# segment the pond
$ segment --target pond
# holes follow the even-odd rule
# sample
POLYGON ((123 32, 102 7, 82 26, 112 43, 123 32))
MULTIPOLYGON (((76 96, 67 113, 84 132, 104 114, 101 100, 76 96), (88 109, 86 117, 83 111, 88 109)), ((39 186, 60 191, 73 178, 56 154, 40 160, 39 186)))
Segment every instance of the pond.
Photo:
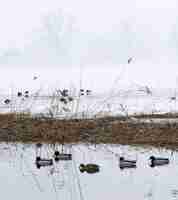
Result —
POLYGON ((178 171, 178 152, 165 149, 159 149, 151 147, 128 146, 118 145, 107 145, 103 144, 99 145, 77 144, 66 145, 63 147, 60 145, 52 145, 44 144, 38 149, 35 144, 30 144, 0 143, 0 179, 1 195, 2 199, 9 200, 15 199, 22 200, 24 199, 29 200, 33 199, 48 200, 56 200, 60 199, 67 200, 97 200, 99 199, 106 200, 110 199, 115 200, 121 199, 128 200, 132 199, 137 200, 174 200, 178 199, 178 183, 177 179, 178 171), (99 165, 100 168, 99 172, 91 174, 86 172, 81 173, 79 167, 81 163, 86 164, 91 163, 99 165), (151 167, 150 166, 149 158, 151 155, 165 158, 169 158, 169 164, 161 166, 151 167), (119 164, 119 156, 129 159, 137 161, 136 168, 132 168, 120 169, 119 164), (39 156, 39 153, 41 157, 48 159, 53 159, 53 164, 48 166, 37 168, 35 162, 36 156, 39 156), (72 160, 66 160, 55 162, 53 156, 55 150, 72 155, 72 160))

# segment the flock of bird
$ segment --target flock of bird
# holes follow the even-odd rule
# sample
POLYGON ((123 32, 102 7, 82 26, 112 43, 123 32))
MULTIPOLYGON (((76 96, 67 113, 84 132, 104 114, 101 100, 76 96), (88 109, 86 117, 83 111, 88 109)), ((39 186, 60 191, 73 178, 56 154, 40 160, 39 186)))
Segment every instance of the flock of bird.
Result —
MULTIPOLYGON (((75 99, 73 97, 69 95, 69 91, 70 90, 66 89, 59 90, 61 89, 57 90, 57 92, 58 96, 62 97, 60 98, 60 102, 64 103, 65 104, 69 103, 67 102, 71 102, 75 99)), ((25 98, 29 98, 30 96, 30 94, 28 90, 27 90, 23 92, 19 91, 17 92, 17 96, 18 98, 22 98, 22 100, 25 100, 25 98)), ((92 91, 88 89, 87 90, 83 89, 80 89, 79 92, 79 96, 82 96, 87 95, 87 96, 91 95, 91 93, 92 91)), ((8 98, 4 100, 4 104, 6 104, 7 105, 11 103, 11 100, 8 98)))
MULTIPOLYGON (((22 100, 25 100, 25 98, 29 98, 30 95, 28 90, 27 90, 23 92, 18 91, 17 93, 17 97, 20 98, 22 98, 22 100)), ((7 98, 7 99, 4 100, 4 103, 7 105, 11 103, 11 100, 7 98)))
MULTIPOLYGON (((169 160, 168 158, 164 158, 160 157, 150 156, 149 161, 150 159, 150 167, 152 167, 164 165, 169 164, 169 160)), ((128 168, 136 168, 136 162, 138 161, 134 160, 128 160, 123 157, 120 157, 120 167, 121 169, 128 168)))
MULTIPOLYGON (((60 153, 57 149, 55 152, 54 150, 53 158, 47 159, 48 158, 43 158, 41 157, 41 153, 37 155, 35 163, 37 168, 40 169, 41 167, 52 166, 53 164, 53 162, 66 161, 71 161, 72 159, 72 154, 70 153, 63 153, 63 149, 60 153)), ((81 173, 86 172, 90 174, 96 173, 100 171, 100 166, 96 164, 93 163, 83 164, 84 163, 80 164, 79 169, 81 173)), ((160 166, 169 164, 169 159, 167 158, 151 156, 149 157, 150 163, 150 167, 160 166)), ((132 160, 126 159, 123 157, 119 157, 119 165, 120 169, 131 168, 136 168, 136 166, 137 160, 132 160)), ((37 148, 41 150, 41 148, 42 144, 36 144, 37 148)))

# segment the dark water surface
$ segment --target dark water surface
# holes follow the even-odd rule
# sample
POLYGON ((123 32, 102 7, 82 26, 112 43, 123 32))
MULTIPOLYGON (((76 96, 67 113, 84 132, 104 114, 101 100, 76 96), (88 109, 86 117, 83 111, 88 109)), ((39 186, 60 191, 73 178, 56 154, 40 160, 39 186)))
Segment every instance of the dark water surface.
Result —
MULTIPOLYGON (((107 199, 116 200, 120 199, 129 200, 174 200, 178 199, 178 182, 177 178, 178 174, 178 152, 164 149, 158 149, 150 147, 136 147, 116 145, 96 145, 98 146, 81 144, 75 145, 68 145, 64 147, 64 153, 72 153, 72 161, 62 161, 56 162, 51 166, 42 167, 38 170, 35 164, 35 159, 38 153, 35 144, 14 144, 0 143, 0 176, 1 198, 7 200, 25 200, 37 199, 42 200, 55 200, 59 199, 68 200, 109 200, 107 199), (151 168, 149 165, 149 158, 151 155, 169 158, 170 161, 169 165, 151 168), (99 164, 100 168, 100 172, 95 174, 81 173, 78 166, 82 163, 86 164, 89 163, 99 164), (119 156, 124 156, 125 158, 137 160, 137 168, 133 169, 119 169, 119 156)), ((43 158, 53 158, 54 150, 62 151, 60 145, 53 146, 46 144, 42 146, 40 151, 43 158)))

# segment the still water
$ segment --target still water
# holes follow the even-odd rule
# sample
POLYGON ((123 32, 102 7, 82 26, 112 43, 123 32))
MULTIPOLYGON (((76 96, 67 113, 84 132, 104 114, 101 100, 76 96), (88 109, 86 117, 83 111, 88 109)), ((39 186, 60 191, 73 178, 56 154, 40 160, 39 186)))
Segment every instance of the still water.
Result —
POLYGON ((25 200, 37 199, 42 200, 56 200, 60 199, 67 200, 97 200, 99 199, 106 200, 110 199, 115 200, 121 199, 128 200, 132 199, 139 200, 174 200, 178 199, 178 182, 177 178, 178 174, 178 152, 164 149, 158 149, 150 147, 142 147, 115 145, 97 145, 77 144, 64 146, 64 150, 60 145, 49 145, 45 144, 40 148, 40 156, 44 158, 53 158, 54 150, 57 150, 72 154, 72 160, 66 161, 53 162, 54 165, 42 167, 38 169, 35 164, 36 157, 39 152, 35 144, 28 144, 0 143, 0 178, 1 198, 7 200, 25 200), (151 168, 150 166, 149 157, 153 155, 170 159, 170 163, 167 165, 151 168), (100 171, 94 174, 84 173, 80 173, 79 166, 81 163, 86 164, 91 163, 100 165, 100 171), (119 156, 123 156, 128 159, 137 160, 137 167, 133 169, 119 169, 119 156))

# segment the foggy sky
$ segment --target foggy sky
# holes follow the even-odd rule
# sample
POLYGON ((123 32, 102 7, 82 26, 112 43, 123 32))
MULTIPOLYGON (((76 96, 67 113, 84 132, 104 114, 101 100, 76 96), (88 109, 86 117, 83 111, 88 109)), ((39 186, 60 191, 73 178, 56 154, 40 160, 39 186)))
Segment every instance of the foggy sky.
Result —
POLYGON ((18 0, 14 2, 8 0, 2 2, 0 9, 0 22, 1 28, 0 41, 1 45, 0 52, 0 64, 45 65, 56 65, 65 64, 69 65, 86 64, 92 65, 113 64, 126 64, 128 57, 134 57, 136 62, 163 63, 167 62, 177 64, 178 42, 178 28, 177 21, 178 17, 177 8, 178 8, 176 0, 167 1, 165 0, 150 1, 144 0, 121 0, 117 1, 95 0, 86 1, 81 0, 71 1, 59 1, 55 0, 51 1, 47 0, 30 1, 18 0))
MULTIPOLYGON (((117 76, 122 72, 122 78, 126 85, 136 83, 160 88, 177 86, 178 72, 177 66, 178 62, 178 11, 177 0, 131 0, 77 0, 73 1, 69 0, 42 0, 34 1, 20 0, 12 1, 8 0, 4 1, 1 0, 0 13, 0 24, 1 28, 0 37, 0 59, 1 79, 7 82, 7 87, 12 83, 17 85, 17 79, 14 75, 14 71, 25 75, 18 78, 19 85, 24 84, 24 77, 30 75, 26 73, 26 68, 30 69, 31 76, 36 73, 40 74, 41 78, 49 82, 51 81, 56 82, 59 78, 58 74, 62 77, 60 70, 68 68, 75 71, 75 66, 79 72, 80 67, 84 68, 84 75, 93 87, 105 88, 110 87, 117 76), (132 62, 128 64, 128 58, 132 58, 132 62), (51 73, 51 79, 49 80, 49 73, 51 73), (19 71, 19 66, 24 69, 19 71), (58 71, 54 71, 55 67, 58 71)), ((73 74, 70 78, 74 79, 73 74)))

